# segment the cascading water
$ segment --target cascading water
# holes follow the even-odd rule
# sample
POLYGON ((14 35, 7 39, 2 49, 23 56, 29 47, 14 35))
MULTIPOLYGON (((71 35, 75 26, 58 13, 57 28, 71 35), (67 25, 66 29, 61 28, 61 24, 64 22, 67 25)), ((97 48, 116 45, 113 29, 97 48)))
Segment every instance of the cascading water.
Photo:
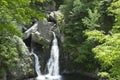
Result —
POLYGON ((53 76, 58 76, 59 74, 59 53, 58 42, 56 36, 54 32, 52 32, 54 37, 53 41, 52 42, 51 53, 50 58, 47 64, 48 71, 48 75, 53 76))
POLYGON ((41 76, 41 74, 39 62, 38 56, 34 53, 33 49, 32 48, 30 55, 33 55, 35 58, 35 71, 36 69, 37 76, 41 76))
POLYGON ((51 51, 50 58, 47 64, 48 73, 45 75, 41 75, 40 67, 38 57, 33 51, 33 50, 32 48, 31 55, 34 55, 35 59, 35 68, 37 75, 38 75, 36 79, 39 80, 60 80, 61 78, 61 76, 59 74, 59 50, 57 38, 54 32, 51 33, 53 33, 53 37, 54 37, 52 42, 51 51))

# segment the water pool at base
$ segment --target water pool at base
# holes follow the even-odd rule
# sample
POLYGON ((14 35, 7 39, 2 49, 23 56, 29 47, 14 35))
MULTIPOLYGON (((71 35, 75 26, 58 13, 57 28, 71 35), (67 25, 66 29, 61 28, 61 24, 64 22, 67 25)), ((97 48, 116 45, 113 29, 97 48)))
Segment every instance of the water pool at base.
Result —
POLYGON ((46 76, 48 75, 44 76, 40 76, 35 79, 38 80, 98 80, 90 77, 84 76, 83 76, 80 74, 63 74, 65 75, 61 75, 61 77, 59 76, 54 77, 56 76, 52 77, 54 76, 46 76))
POLYGON ((82 74, 65 74, 64 76, 63 74, 61 80, 98 80, 96 79, 85 76, 80 75, 82 74))

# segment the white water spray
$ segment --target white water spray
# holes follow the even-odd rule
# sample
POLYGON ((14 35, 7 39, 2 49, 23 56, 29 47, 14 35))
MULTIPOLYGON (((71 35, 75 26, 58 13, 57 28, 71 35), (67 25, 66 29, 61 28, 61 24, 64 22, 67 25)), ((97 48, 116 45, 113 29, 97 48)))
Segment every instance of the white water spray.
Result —
POLYGON ((53 42, 52 40, 51 53, 50 58, 47 64, 48 71, 48 75, 53 76, 58 76, 59 74, 59 51, 57 38, 54 32, 52 32, 54 37, 53 42))
POLYGON ((34 53, 33 49, 32 48, 30 55, 33 55, 35 58, 35 71, 36 69, 37 76, 41 76, 41 74, 39 62, 38 56, 34 53))
POLYGON ((51 33, 53 33, 53 37, 54 37, 52 42, 51 51, 50 58, 47 64, 48 73, 45 75, 41 75, 40 67, 38 57, 33 51, 32 49, 31 54, 32 55, 34 55, 35 59, 35 69, 37 73, 37 75, 38 75, 36 79, 39 80, 60 80, 61 78, 61 76, 59 74, 59 50, 57 38, 54 32, 51 33))

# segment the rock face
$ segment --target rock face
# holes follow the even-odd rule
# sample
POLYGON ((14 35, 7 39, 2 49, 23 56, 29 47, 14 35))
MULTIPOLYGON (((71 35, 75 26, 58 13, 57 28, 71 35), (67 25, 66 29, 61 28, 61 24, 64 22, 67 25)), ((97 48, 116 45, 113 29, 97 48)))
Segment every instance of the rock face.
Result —
MULTIPOLYGON (((51 31, 54 31, 59 39, 61 39, 59 25, 58 27, 58 22, 59 22, 61 18, 61 14, 60 11, 53 11, 55 12, 50 12, 52 13, 48 14, 48 18, 46 18, 42 21, 38 21, 33 24, 33 26, 32 26, 27 30, 24 32, 24 40, 26 40, 28 40, 27 41, 24 41, 28 43, 29 41, 29 44, 31 43, 31 45, 29 45, 27 46, 33 48, 34 48, 35 55, 36 53, 39 58, 40 63, 41 67, 41 70, 44 75, 44 72, 46 71, 44 71, 46 67, 46 62, 47 64, 50 54, 49 55, 50 51, 50 48, 52 37, 53 39, 51 31), (30 40, 29 40, 26 39, 32 39, 30 40)), ((34 60, 34 57, 33 58, 34 60)))
POLYGON ((32 37, 32 41, 37 43, 40 44, 44 45, 50 43, 50 37, 49 33, 50 29, 50 25, 48 24, 49 23, 44 20, 42 23, 42 21, 38 21, 34 24, 33 25, 33 26, 26 31, 25 30, 24 36, 25 34, 24 39, 30 38, 29 37, 31 36, 32 37))
POLYGON ((28 51, 32 49, 28 49, 28 47, 31 47, 34 48, 34 52, 38 55, 40 61, 41 69, 42 73, 44 74, 47 61, 48 61, 50 54, 49 55, 51 41, 52 39, 52 35, 51 30, 52 32, 53 30, 60 39, 60 31, 58 25, 58 23, 60 12, 54 11, 55 12, 51 12, 48 17, 52 16, 51 17, 55 20, 56 20, 56 24, 53 20, 50 21, 46 19, 45 19, 42 21, 36 21, 29 29, 24 32, 24 40, 29 39, 31 39, 27 41, 29 44, 29 46, 28 46, 24 43, 22 39, 16 36, 14 36, 14 41, 16 44, 17 49, 18 51, 18 55, 16 56, 18 60, 13 67, 8 69, 7 71, 8 71, 6 75, 7 76, 7 80, 21 80, 26 79, 31 77, 35 77, 36 73, 34 69, 34 57, 30 56, 30 51, 28 51))
POLYGON ((17 50, 18 48, 18 53, 16 57, 18 60, 16 63, 15 62, 13 67, 8 69, 7 72, 7 80, 22 80, 26 78, 31 77, 29 76, 34 74, 33 60, 32 62, 32 60, 29 54, 30 54, 28 49, 25 44, 22 40, 22 39, 16 36, 14 36, 14 40, 16 44, 17 50))
POLYGON ((37 27, 37 31, 34 33, 32 33, 32 41, 42 45, 45 45, 49 44, 51 39, 50 34, 50 30, 51 26, 49 24, 46 20, 45 18, 44 21, 39 21, 37 27))
MULTIPOLYGON (((42 21, 36 21, 30 28, 25 31, 24 31, 23 35, 24 33, 24 40, 28 39, 32 39, 28 42, 29 44, 29 46, 30 48, 32 43, 32 47, 35 48, 35 52, 39 57, 42 67, 41 66, 41 71, 44 72, 45 68, 46 64, 49 58, 49 55, 50 47, 48 47, 50 44, 52 39, 52 35, 51 31, 54 31, 59 38, 60 36, 60 31, 58 25, 59 20, 61 17, 61 15, 59 11, 55 11, 55 4, 56 6, 55 2, 52 1, 49 5, 47 4, 45 4, 49 6, 45 9, 49 11, 54 11, 49 13, 51 14, 48 14, 48 19, 49 17, 50 21, 46 18, 42 21), (44 47, 47 46, 47 48, 44 47)), ((14 41, 16 44, 17 49, 18 53, 16 56, 16 57, 18 60, 17 62, 13 63, 15 65, 11 68, 8 68, 7 72, 6 72, 4 77, 2 78, 4 79, 0 79, 1 80, 22 80, 26 79, 27 80, 29 78, 33 78, 30 80, 34 80, 33 77, 35 77, 35 73, 36 73, 34 69, 34 59, 31 55, 30 57, 30 52, 27 46, 23 41, 22 39, 17 36, 14 36, 14 41)))
POLYGON ((56 36, 60 37, 60 30, 58 25, 58 21, 60 24, 60 20, 61 20, 63 16, 60 11, 53 11, 55 12, 50 12, 52 13, 48 14, 48 18, 50 19, 46 19, 46 18, 42 21, 38 21, 33 24, 33 26, 31 26, 28 30, 24 32, 24 39, 25 39, 29 38, 30 34, 32 37, 31 41, 32 39, 32 41, 42 45, 46 45, 50 44, 52 38, 51 35, 51 31, 53 31, 58 35, 56 36))

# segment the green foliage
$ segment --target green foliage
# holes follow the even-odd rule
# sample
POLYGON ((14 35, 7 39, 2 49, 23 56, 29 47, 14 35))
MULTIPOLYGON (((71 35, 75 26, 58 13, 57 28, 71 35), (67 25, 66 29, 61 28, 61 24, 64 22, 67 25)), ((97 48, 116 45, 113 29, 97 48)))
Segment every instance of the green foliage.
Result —
MULTIPOLYGON (((120 66, 119 62, 120 62, 119 56, 120 58, 120 50, 119 52, 120 46, 120 30, 119 32, 120 24, 120 19, 119 21, 120 16, 119 12, 120 4, 120 0, 116 0, 118 1, 112 1, 111 5, 109 5, 111 6, 107 8, 109 9, 107 9, 109 13, 107 14, 114 17, 115 17, 114 24, 110 33, 110 35, 106 35, 104 36, 104 40, 103 44, 99 45, 92 49, 96 56, 94 57, 98 59, 99 59, 101 66, 101 72, 102 72, 106 71, 109 76, 108 75, 109 80, 119 80, 120 78, 120 74, 119 67, 120 69, 119 65, 120 66)), ((100 73, 100 75, 104 75, 104 73, 100 73)))
POLYGON ((120 56, 119 52, 120 54, 119 50, 120 46, 119 45, 120 42, 119 37, 120 34, 119 33, 120 24, 119 20, 120 22, 119 17, 120 17, 119 12, 120 0, 116 1, 114 1, 112 2, 110 7, 108 8, 109 14, 109 15, 114 16, 115 16, 115 22, 113 27, 111 31, 112 31, 112 36, 106 36, 105 39, 105 43, 94 48, 93 51, 94 52, 96 53, 96 58, 98 58, 101 62, 102 60, 101 66, 102 64, 102 69, 107 70, 109 70, 110 78, 110 80, 118 80, 120 79, 119 74, 120 74, 118 68, 119 70, 119 54, 120 56))
POLYGON ((71 16, 71 11, 73 4, 72 6, 73 0, 65 0, 63 5, 60 6, 60 10, 64 13, 66 19, 70 18, 68 17, 71 16))
POLYGON ((79 15, 81 11, 84 11, 84 4, 79 0, 74 0, 73 3, 73 7, 72 11, 74 15, 79 15))
POLYGON ((1 23, 0 22, 0 26, 1 30, 0 28, 0 34, 3 35, 15 35, 22 36, 22 34, 20 30, 18 29, 18 25, 17 27, 15 23, 10 24, 12 23, 5 24, 1 23))
POLYGON ((21 36, 21 33, 19 29, 18 25, 26 25, 30 23, 31 21, 32 23, 33 18, 42 19, 44 15, 43 14, 43 13, 38 10, 37 5, 35 5, 35 3, 36 1, 39 2, 43 2, 44 0, 11 0, 13 1, 7 0, 0 0, 0 17, 1 21, 0 22, 0 26, 1 30, 0 30, 0 34, 2 34, 1 32, 3 32, 14 35, 18 35, 21 36), (15 31, 15 32, 13 31, 14 29, 15 31), (32 1, 34 2, 31 2, 32 1))
POLYGON ((110 77, 109 73, 105 72, 99 72, 98 75, 99 77, 104 78, 109 78, 110 77))
POLYGON ((105 36, 103 31, 94 30, 90 31, 91 30, 88 30, 84 31, 85 35, 89 37, 87 38, 88 40, 97 41, 100 43, 102 43, 104 40, 104 36, 105 36))
POLYGON ((4 38, 0 36, 0 68, 5 68, 12 67, 13 66, 13 62, 14 64, 18 59, 17 60, 16 56, 18 53, 17 48, 16 50, 16 46, 14 42, 10 37, 6 37, 4 38))
POLYGON ((114 1, 110 4, 112 5, 108 8, 108 10, 110 13, 108 14, 115 17, 115 22, 113 27, 112 32, 117 33, 119 33, 120 31, 119 32, 120 28, 120 13, 119 15, 120 11, 120 0, 116 0, 118 1, 114 1))
POLYGON ((77 50, 73 50, 76 51, 76 54, 72 54, 77 56, 75 57, 74 61, 77 63, 79 63, 79 65, 83 65, 85 66, 80 66, 80 68, 87 71, 91 71, 95 69, 96 68, 97 60, 95 62, 94 55, 91 50, 94 46, 95 48, 96 43, 91 40, 87 40, 82 43, 77 47, 75 45, 76 49, 77 50), (86 65, 86 63, 87 63, 87 64, 86 65))
MULTIPOLYGON (((111 76, 109 77, 116 77, 116 80, 119 75, 120 74, 118 68, 119 68, 118 64, 119 66, 118 61, 119 63, 120 50, 119 52, 120 46, 120 34, 115 34, 111 36, 105 36, 105 43, 101 44, 102 45, 96 46, 97 47, 93 48, 93 52, 97 54, 96 55, 95 57, 99 59, 100 62, 101 60, 101 69, 104 70, 109 70, 109 72, 111 76)), ((118 79, 120 79, 119 77, 118 79)))
MULTIPOLYGON (((62 25, 62 28, 61 28, 65 35, 65 42, 63 46, 65 50, 65 53, 68 53, 70 56, 71 61, 73 61, 73 63, 71 63, 72 66, 76 68, 76 66, 79 66, 80 69, 83 69, 89 71, 97 69, 95 68, 99 68, 102 70, 101 68, 104 67, 105 67, 105 69, 104 70, 109 68, 112 66, 108 64, 107 64, 104 66, 100 63, 104 62, 97 57, 98 55, 97 53, 99 52, 100 48, 102 49, 101 51, 106 49, 106 47, 103 48, 99 47, 100 46, 104 44, 109 36, 108 33, 112 27, 111 26, 115 23, 111 23, 113 22, 113 19, 110 17, 114 17, 108 15, 108 9, 106 9, 110 6, 111 2, 110 0, 90 0, 92 1, 84 0, 65 0, 64 3, 60 8, 63 13, 65 17, 65 21, 62 25), (96 54, 94 54, 96 50, 97 51, 96 54)), ((103 60, 105 60, 104 57, 103 60)), ((111 60, 113 60, 112 58, 111 60)))
POLYGON ((70 56, 71 64, 73 67, 71 68, 76 68, 78 65, 80 69, 88 70, 89 71, 93 69, 99 68, 99 71, 98 76, 100 76, 102 80, 103 79, 116 80, 120 80, 120 50, 119 52, 120 48, 120 0, 65 0, 63 5, 60 8, 63 13, 65 17, 65 21, 61 28, 65 35, 65 41, 64 45, 65 53, 68 53, 70 56))
POLYGON ((82 0, 65 0, 64 6, 63 4, 60 8, 64 14, 65 18, 65 24, 62 29, 63 32, 64 30, 65 37, 65 41, 64 45, 65 51, 66 49, 68 53, 69 53, 72 60, 72 61, 76 63, 77 64, 73 66, 77 67, 76 66, 76 65, 85 70, 89 71, 95 69, 95 66, 97 66, 97 61, 94 61, 94 53, 93 55, 91 49, 96 45, 95 40, 93 43, 90 39, 90 41, 88 40, 84 40, 86 39, 86 35, 83 35, 86 33, 87 35, 87 31, 84 30, 89 29, 96 29, 94 28, 99 26, 98 22, 100 15, 98 12, 98 10, 93 10, 88 8, 91 8, 90 4, 89 6, 87 5, 91 3, 88 3, 82 0), (83 65, 84 64, 84 66, 80 66, 81 65, 83 65), (86 63, 87 61, 87 64, 84 63, 86 63))
POLYGON ((119 22, 120 24, 119 19, 119 11, 117 11, 119 5, 119 1, 115 1, 115 2, 113 1, 110 7, 107 8, 109 9, 107 9, 109 13, 107 14, 113 17, 115 17, 115 23, 112 23, 115 25, 112 27, 112 31, 111 29, 110 34, 107 35, 106 36, 104 31, 98 31, 100 28, 97 30, 95 30, 85 31, 85 35, 86 35, 89 37, 86 39, 90 40, 97 41, 99 42, 99 46, 98 44, 95 48, 92 48, 92 50, 95 54, 95 58, 99 60, 99 64, 101 65, 100 68, 100 73, 98 75, 101 77, 105 78, 105 77, 109 79, 110 80, 118 80, 120 79, 119 74, 120 74, 119 71, 119 54, 120 56, 119 52, 120 54, 119 48, 120 48, 119 44, 120 42, 119 38, 120 40, 119 27, 119 22), (115 4, 117 3, 118 5, 115 4))
POLYGON ((20 37, 22 37, 21 27, 20 25, 24 26, 29 24, 34 21, 32 20, 35 19, 42 20, 45 16, 43 12, 38 8, 42 6, 35 4, 37 3, 41 3, 45 1, 46 0, 0 0, 0 78, 4 76, 6 71, 9 68, 13 67, 15 63, 19 60, 18 57, 20 55, 22 55, 22 52, 21 54, 17 54, 20 53, 18 49, 16 48, 18 47, 21 48, 21 46, 19 43, 17 47, 16 44, 14 41, 14 40, 13 36, 16 35, 20 37))
POLYGON ((97 9, 94 9, 93 13, 91 9, 88 9, 88 12, 89 18, 85 17, 86 18, 82 19, 84 25, 88 27, 88 29, 92 30, 96 28, 96 27, 100 27, 100 25, 98 23, 100 16, 100 14, 99 14, 97 9))

